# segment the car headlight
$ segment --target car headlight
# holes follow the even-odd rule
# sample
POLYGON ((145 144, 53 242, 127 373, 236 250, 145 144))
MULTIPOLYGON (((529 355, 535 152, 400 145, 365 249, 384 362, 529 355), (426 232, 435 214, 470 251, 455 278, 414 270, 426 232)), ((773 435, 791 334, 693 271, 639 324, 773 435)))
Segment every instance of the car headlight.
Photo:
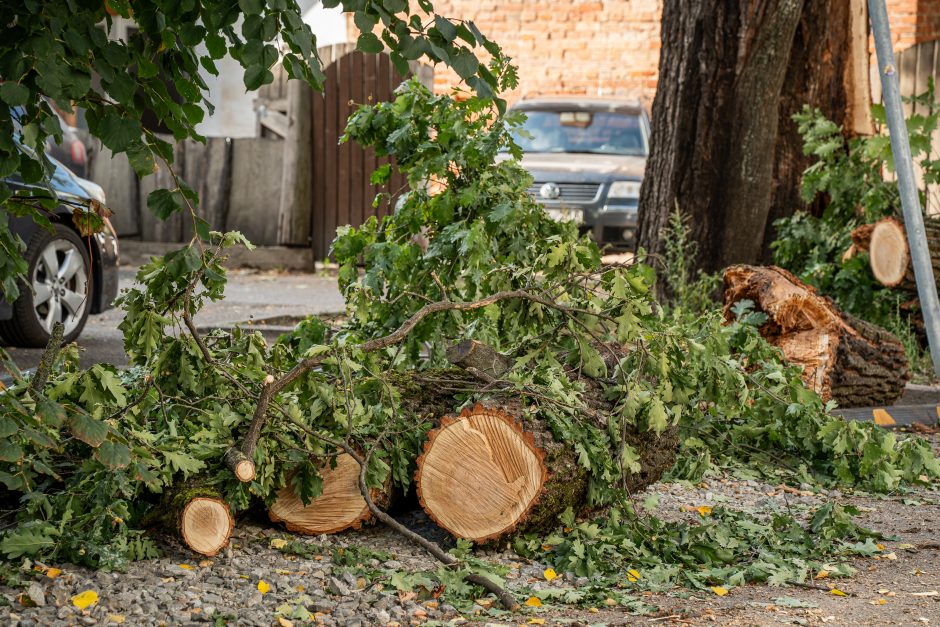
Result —
POLYGON ((635 199, 639 198, 641 182, 637 181, 616 181, 611 184, 608 194, 608 198, 616 198, 635 199))

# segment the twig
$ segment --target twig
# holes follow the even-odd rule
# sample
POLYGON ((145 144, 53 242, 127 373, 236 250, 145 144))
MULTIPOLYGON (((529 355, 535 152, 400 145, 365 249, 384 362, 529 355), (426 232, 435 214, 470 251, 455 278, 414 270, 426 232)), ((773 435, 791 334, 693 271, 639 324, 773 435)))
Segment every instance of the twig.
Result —
MULTIPOLYGON (((812 590, 816 590, 831 593, 833 589, 824 586, 794 581, 786 581, 787 585, 812 590)), ((853 597, 858 596, 854 593, 848 592, 843 592, 847 596, 853 597)))
POLYGON ((50 338, 46 346, 36 371, 30 383, 29 388, 34 395, 41 394, 47 382, 53 366, 57 358, 61 348, 63 337, 64 327, 61 322, 56 322, 53 326, 50 338))

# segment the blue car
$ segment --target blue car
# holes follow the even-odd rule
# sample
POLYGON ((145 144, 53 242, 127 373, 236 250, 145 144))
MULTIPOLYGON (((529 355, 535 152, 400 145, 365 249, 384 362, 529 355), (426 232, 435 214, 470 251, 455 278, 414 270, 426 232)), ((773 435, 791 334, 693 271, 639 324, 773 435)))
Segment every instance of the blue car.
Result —
MULTIPOLYGON (((50 231, 37 225, 30 217, 10 219, 10 229, 26 243, 25 258, 28 264, 27 283, 20 286, 20 296, 13 302, 5 302, 0 296, 0 338, 9 345, 25 347, 41 347, 47 345, 55 322, 63 323, 65 341, 74 341, 82 332, 89 314, 102 312, 110 308, 118 290, 118 246, 116 234, 107 219, 105 231, 83 238, 73 223, 72 215, 76 205, 87 205, 92 199, 105 205, 105 196, 101 187, 76 175, 58 161, 51 159, 56 168, 51 183, 61 203, 50 217, 54 228, 50 231)), ((16 190, 28 187, 20 180, 13 178, 4 181, 16 190)))

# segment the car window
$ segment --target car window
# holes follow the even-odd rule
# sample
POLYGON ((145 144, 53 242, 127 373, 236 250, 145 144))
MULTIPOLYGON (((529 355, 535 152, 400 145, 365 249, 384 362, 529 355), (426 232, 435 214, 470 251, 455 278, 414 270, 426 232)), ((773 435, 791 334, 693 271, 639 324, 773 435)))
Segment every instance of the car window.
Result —
POLYGON ((647 156, 648 144, 645 129, 638 114, 610 112, 526 110, 527 121, 521 127, 529 136, 517 132, 514 138, 524 152, 555 153, 583 153, 637 156, 647 156))

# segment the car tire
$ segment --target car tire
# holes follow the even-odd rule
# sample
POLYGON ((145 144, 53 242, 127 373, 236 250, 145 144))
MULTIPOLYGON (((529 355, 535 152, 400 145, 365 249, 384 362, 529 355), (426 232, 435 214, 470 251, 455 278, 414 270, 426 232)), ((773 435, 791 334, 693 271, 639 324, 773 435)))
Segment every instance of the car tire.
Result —
POLYGON ((20 285, 20 295, 13 304, 13 319, 0 322, 0 333, 11 345, 23 347, 43 347, 48 343, 55 321, 61 321, 64 326, 63 341, 68 342, 75 340, 82 332, 91 308, 91 263, 87 246, 74 231, 61 224, 54 224, 54 233, 41 228, 28 244, 24 257, 28 264, 27 285, 20 285))

